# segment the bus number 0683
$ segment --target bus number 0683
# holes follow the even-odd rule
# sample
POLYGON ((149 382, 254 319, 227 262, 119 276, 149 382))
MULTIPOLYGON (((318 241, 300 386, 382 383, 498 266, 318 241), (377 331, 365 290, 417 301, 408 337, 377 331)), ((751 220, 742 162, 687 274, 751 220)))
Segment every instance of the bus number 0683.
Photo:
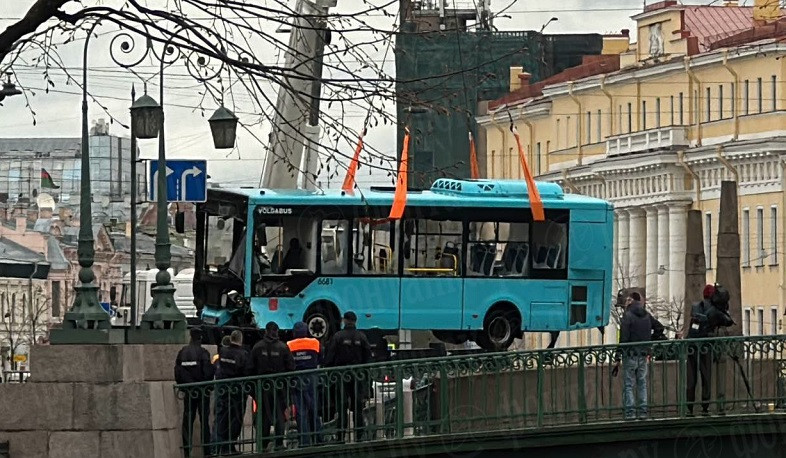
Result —
POLYGON ((322 285, 332 285, 333 283, 333 279, 331 278, 320 278, 317 280, 317 284, 322 285))

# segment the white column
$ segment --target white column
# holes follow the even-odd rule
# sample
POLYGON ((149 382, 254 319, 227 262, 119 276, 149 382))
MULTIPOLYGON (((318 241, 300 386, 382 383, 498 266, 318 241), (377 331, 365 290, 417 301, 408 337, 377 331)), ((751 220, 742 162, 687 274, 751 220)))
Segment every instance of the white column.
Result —
POLYGON ((629 235, 630 239, 630 268, 629 273, 631 287, 644 287, 646 282, 646 265, 647 226, 644 211, 640 208, 634 208, 629 211, 630 215, 630 231, 629 235))
POLYGON ((665 300, 670 300, 670 281, 669 279, 671 266, 670 265, 670 252, 669 223, 669 218, 668 207, 664 206, 657 206, 658 220, 658 267, 663 266, 666 268, 663 275, 657 275, 658 293, 660 299, 665 300))
MULTIPOLYGON (((615 211, 614 215, 613 234, 613 260, 612 283, 612 288, 617 288, 618 286, 616 280, 620 271, 619 268, 619 243, 620 229, 619 214, 615 211)), ((616 294, 616 291, 613 292, 616 294)))
POLYGON ((658 252, 658 246, 659 242, 658 235, 658 212, 656 207, 646 207, 646 228, 647 232, 646 239, 646 294, 648 299, 653 299, 658 297, 658 276, 657 274, 659 265, 658 252))
POLYGON ((618 220, 618 233, 619 231, 617 252, 618 260, 618 268, 614 275, 617 281, 616 288, 628 287, 629 269, 629 252, 630 248, 629 244, 630 240, 629 233, 629 216, 626 210, 621 210, 617 212, 618 220))
POLYGON ((687 213, 688 207, 684 204, 675 204, 669 206, 669 217, 671 252, 669 265, 670 273, 670 299, 677 301, 684 300, 685 284, 685 268, 686 246, 687 218, 687 213))

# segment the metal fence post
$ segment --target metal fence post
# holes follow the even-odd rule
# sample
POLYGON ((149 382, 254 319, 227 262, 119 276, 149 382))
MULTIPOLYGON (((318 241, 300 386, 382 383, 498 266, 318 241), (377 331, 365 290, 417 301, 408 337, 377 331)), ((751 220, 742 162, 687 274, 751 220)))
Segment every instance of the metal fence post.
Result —
POLYGON ((578 381, 578 395, 579 423, 586 423, 587 419, 587 414, 585 378, 585 370, 586 370, 583 351, 579 348, 579 353, 578 376, 577 383, 578 381))
POLYGON ((544 380, 545 376, 544 371, 544 352, 542 351, 538 353, 537 359, 538 363, 537 372, 537 426, 542 427, 544 423, 544 401, 543 397, 544 391, 544 380))

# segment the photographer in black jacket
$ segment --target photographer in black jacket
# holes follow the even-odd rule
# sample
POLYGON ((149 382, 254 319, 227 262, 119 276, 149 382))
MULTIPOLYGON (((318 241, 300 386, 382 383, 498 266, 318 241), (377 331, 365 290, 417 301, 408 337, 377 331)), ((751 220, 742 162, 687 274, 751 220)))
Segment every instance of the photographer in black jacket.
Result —
MULTIPOLYGON (((709 284, 704 287, 703 295, 704 299, 692 306, 687 339, 698 339, 716 337, 719 328, 730 326, 734 324, 728 313, 729 301, 729 293, 722 286, 709 284)), ((702 416, 709 416, 709 407, 711 395, 711 375, 713 359, 713 352, 709 342, 688 346, 687 367, 687 391, 688 415, 692 416, 695 403, 695 390, 700 373, 702 381, 702 416)))

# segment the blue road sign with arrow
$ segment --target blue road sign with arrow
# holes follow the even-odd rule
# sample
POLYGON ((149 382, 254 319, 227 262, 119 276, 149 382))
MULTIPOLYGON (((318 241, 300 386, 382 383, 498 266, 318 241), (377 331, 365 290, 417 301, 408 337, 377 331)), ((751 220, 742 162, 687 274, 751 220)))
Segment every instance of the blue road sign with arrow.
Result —
MULTIPOLYGON (((207 197, 207 166, 205 160, 166 160, 167 186, 167 202, 205 202, 207 197)), ((158 160, 151 160, 149 178, 149 197, 152 202, 157 200, 158 160)))

